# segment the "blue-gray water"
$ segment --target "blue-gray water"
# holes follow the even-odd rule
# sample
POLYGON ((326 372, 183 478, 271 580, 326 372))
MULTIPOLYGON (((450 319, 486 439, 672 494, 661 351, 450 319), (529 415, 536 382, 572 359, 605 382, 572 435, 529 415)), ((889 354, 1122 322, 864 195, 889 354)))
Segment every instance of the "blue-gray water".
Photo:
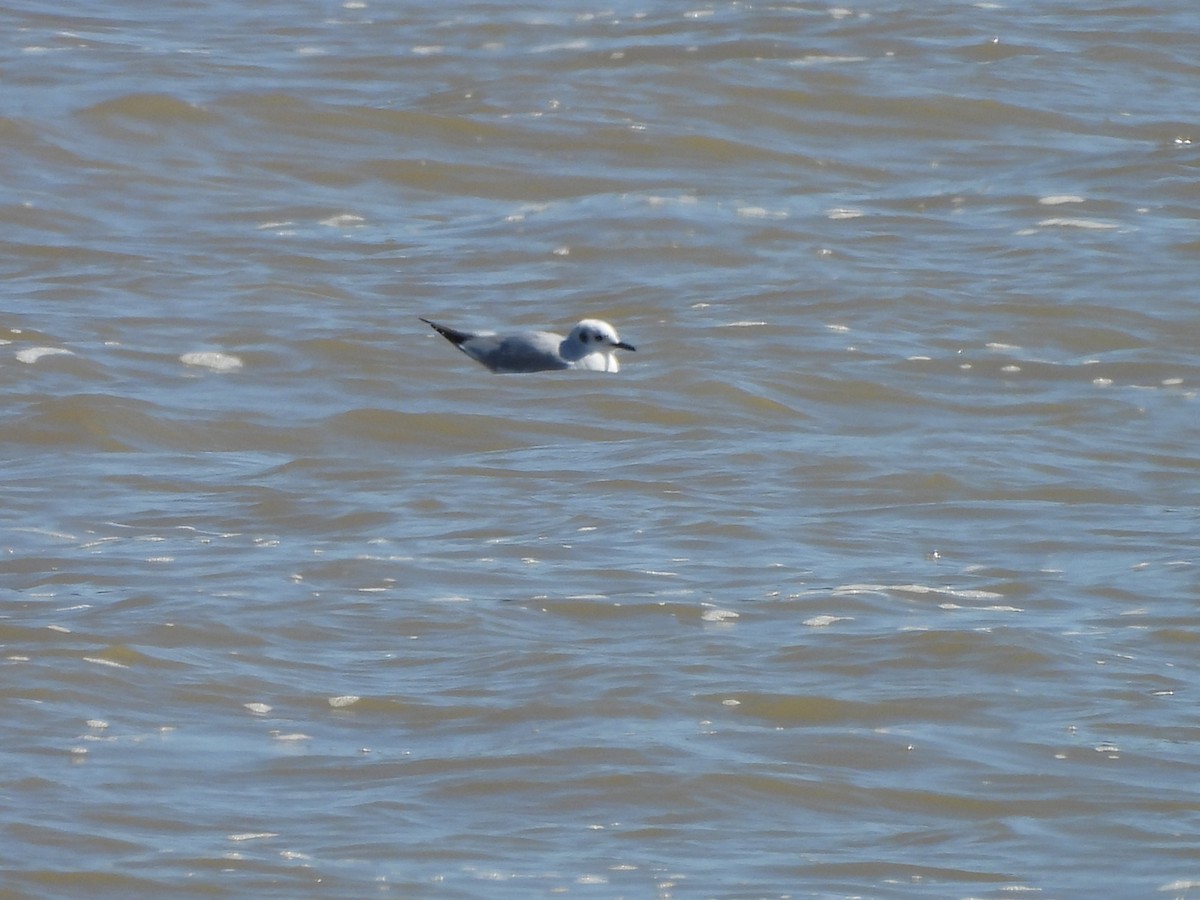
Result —
POLYGON ((1137 3, 609 4, 220 2, 8 4, 0 8, 0 384, 0 896, 945 898, 1200 897, 1200 576, 1200 121, 1200 9, 1190 0, 1137 3), (633 345, 620 372, 493 376, 429 331, 418 314, 461 328, 567 328, 584 315, 610 319, 633 345))

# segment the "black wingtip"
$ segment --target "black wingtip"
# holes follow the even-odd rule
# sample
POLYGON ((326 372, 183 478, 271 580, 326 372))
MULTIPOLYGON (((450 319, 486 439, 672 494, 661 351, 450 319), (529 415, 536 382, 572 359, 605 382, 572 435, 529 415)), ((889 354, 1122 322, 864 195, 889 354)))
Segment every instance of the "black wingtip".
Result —
POLYGON ((423 317, 417 317, 423 322, 429 325, 438 333, 455 345, 460 345, 470 337, 470 335, 452 328, 444 326, 423 317))

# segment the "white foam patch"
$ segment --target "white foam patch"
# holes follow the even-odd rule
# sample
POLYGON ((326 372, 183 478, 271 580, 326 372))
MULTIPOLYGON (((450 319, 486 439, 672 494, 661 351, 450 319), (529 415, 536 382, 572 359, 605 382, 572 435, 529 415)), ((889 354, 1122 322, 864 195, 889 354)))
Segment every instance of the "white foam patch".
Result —
POLYGON ((842 617, 830 615, 817 615, 809 618, 803 621, 803 624, 810 627, 827 627, 842 621, 853 621, 853 617, 842 617))
POLYGON ((1056 227, 1075 228, 1089 230, 1115 230, 1119 228, 1118 224, 1091 219, 1081 218, 1053 218, 1042 220, 1037 224, 1041 227, 1056 227))
POLYGON ((833 594, 839 595, 906 593, 910 594, 944 596, 962 600, 983 601, 991 601, 1003 599, 1003 595, 996 592, 976 589, 959 589, 918 584, 862 584, 856 583, 841 586, 834 589, 833 594))
POLYGON ((243 361, 235 355, 214 351, 196 351, 182 354, 179 358, 182 363, 189 366, 204 368, 221 373, 237 371, 243 367, 243 361))
POLYGON ((814 55, 810 55, 791 60, 787 63, 792 66, 805 66, 835 64, 866 62, 869 57, 855 56, 814 55))
POLYGON ((921 594, 933 593, 962 599, 983 600, 999 599, 1003 596, 996 592, 974 589, 957 589, 946 587, 936 587, 918 584, 890 585, 889 589, 898 591, 921 594))
POLYGON ((116 668, 125 669, 129 669, 130 666, 116 661, 97 657, 83 657, 84 661, 94 664, 116 668))
POLYGON ((16 354, 17 361, 27 364, 33 364, 45 357, 63 355, 74 355, 73 351, 64 348, 48 347, 31 347, 20 350, 16 354))
POLYGON ((773 210, 760 206, 742 206, 737 209, 736 213, 739 217, 755 219, 784 219, 788 218, 788 213, 783 210, 773 210))
POLYGON ((338 228, 361 227, 365 222, 364 217, 352 214, 339 214, 319 221, 319 224, 329 227, 338 228))

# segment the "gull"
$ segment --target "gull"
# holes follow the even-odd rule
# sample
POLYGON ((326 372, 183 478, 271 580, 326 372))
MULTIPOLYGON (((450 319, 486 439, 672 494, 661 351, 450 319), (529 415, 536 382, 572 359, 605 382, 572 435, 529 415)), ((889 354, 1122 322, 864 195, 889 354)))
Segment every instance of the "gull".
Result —
POLYGON ((530 331, 501 334, 493 332, 467 333, 420 317, 424 322, 470 357, 496 373, 524 373, 565 369, 581 369, 612 372, 619 372, 619 362, 613 350, 619 349, 634 351, 634 346, 620 340, 616 331, 609 323, 596 319, 584 319, 574 326, 566 337, 546 331, 530 331))

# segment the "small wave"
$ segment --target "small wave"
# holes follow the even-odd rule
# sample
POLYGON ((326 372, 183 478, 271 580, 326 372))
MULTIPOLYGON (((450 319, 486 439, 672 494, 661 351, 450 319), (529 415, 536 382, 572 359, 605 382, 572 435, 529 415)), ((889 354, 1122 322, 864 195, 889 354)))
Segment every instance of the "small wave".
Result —
POLYGON ((1075 228, 1091 230, 1115 230, 1119 228, 1119 224, 1092 219, 1081 218, 1057 217, 1042 220, 1037 223, 1041 227, 1054 227, 1075 228))
POLYGON ((243 362, 238 356, 215 351, 196 351, 182 354, 179 358, 182 363, 189 366, 208 369, 215 372, 225 373, 240 370, 243 366, 243 362))
POLYGON ((197 105, 168 94, 151 92, 137 92, 106 100, 91 106, 82 111, 82 115, 98 120, 123 119, 156 122, 207 122, 213 117, 211 113, 197 105))
POLYGON ((21 362, 27 364, 33 364, 44 357, 62 355, 74 355, 73 351, 64 348, 48 347, 31 347, 20 350, 16 354, 16 359, 21 362))

